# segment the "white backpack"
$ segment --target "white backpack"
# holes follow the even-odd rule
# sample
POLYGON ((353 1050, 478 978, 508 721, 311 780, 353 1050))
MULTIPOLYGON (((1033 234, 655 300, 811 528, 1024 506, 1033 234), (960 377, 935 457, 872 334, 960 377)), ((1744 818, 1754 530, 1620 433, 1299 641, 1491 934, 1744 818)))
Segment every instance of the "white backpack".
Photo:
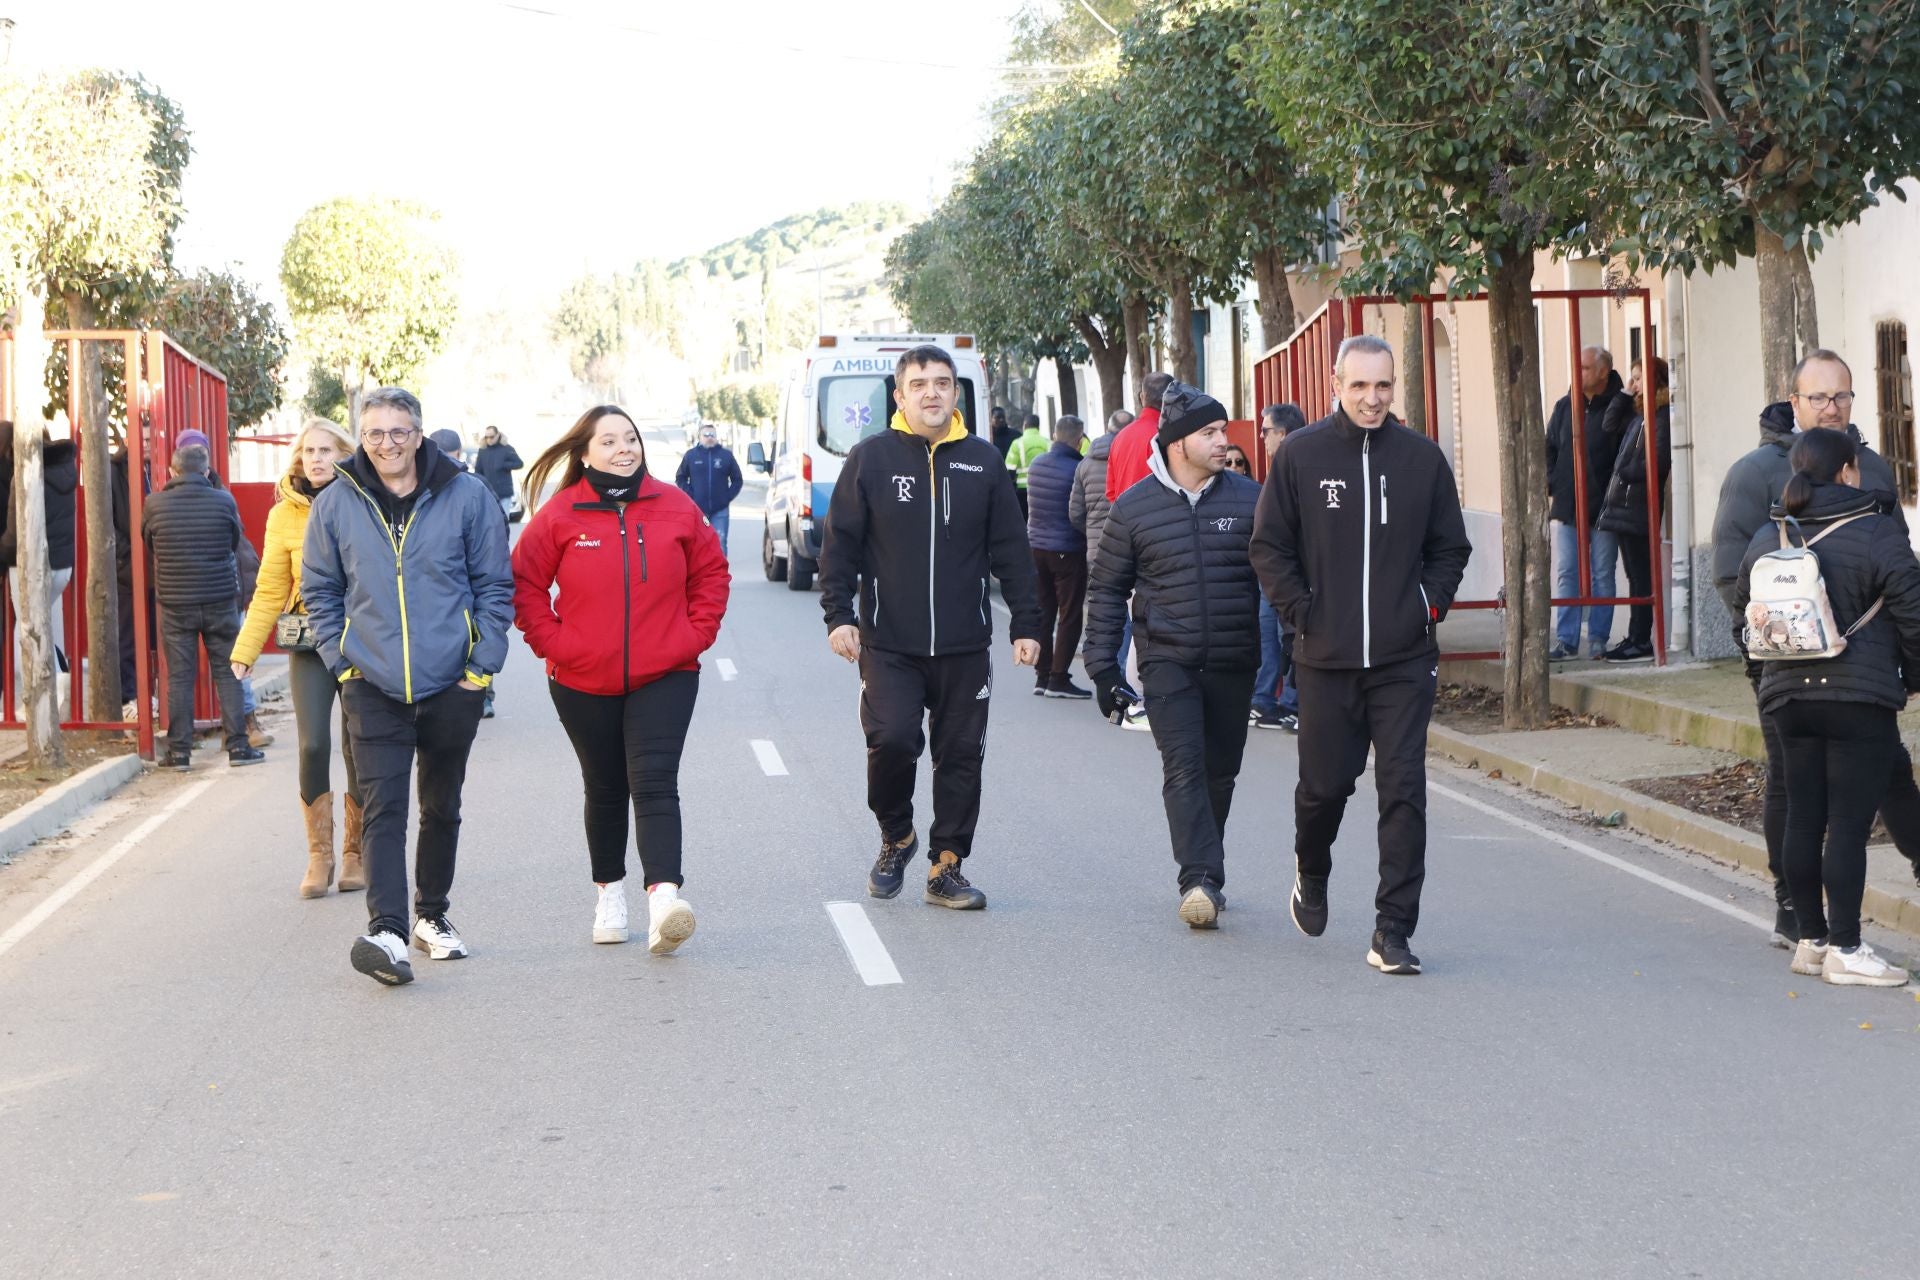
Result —
POLYGON ((1749 574, 1749 602, 1745 609, 1743 641, 1748 658, 1759 661, 1773 661, 1832 658, 1846 650, 1848 638, 1875 617, 1885 599, 1879 599, 1853 624, 1841 632, 1835 619, 1813 545, 1839 527, 1873 512, 1863 512, 1834 521, 1814 536, 1794 545, 1789 538, 1788 524, 1800 535, 1799 523, 1791 517, 1778 518, 1780 549, 1759 557, 1749 574))

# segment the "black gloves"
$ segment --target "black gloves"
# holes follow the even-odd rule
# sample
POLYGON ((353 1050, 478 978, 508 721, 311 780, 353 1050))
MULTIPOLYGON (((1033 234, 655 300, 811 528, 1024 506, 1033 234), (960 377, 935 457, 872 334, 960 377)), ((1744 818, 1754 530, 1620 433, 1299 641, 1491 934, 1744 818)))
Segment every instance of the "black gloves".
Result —
POLYGON ((1116 665, 1091 676, 1095 689, 1096 704, 1103 716, 1117 724, 1131 706, 1139 701, 1138 695, 1124 683, 1122 670, 1116 665))

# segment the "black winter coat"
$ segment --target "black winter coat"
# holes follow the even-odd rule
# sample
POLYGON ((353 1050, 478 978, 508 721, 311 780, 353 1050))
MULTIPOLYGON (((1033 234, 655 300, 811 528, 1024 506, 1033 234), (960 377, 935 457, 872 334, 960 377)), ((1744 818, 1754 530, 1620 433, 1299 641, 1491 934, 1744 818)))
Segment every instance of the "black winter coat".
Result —
POLYGON ((1040 623, 1034 567, 1018 503, 1003 461, 990 443, 959 428, 936 444, 896 425, 858 442, 847 454, 826 514, 820 568, 823 609, 828 630, 858 622, 863 645, 927 657, 980 651, 991 643, 992 630, 989 574, 999 579, 1011 616, 1009 639, 1038 639, 1040 623))
MULTIPOLYGON (((1597 528, 1619 534, 1648 537, 1647 482, 1644 416, 1631 397, 1621 396, 1608 411, 1609 423, 1617 423, 1619 447, 1597 528)), ((1655 411, 1658 476, 1655 490, 1663 494, 1671 464, 1670 437, 1671 410, 1668 404, 1659 404, 1655 411)))
POLYGON ((516 450, 504 440, 494 444, 481 446, 477 452, 472 470, 498 498, 505 499, 513 495, 513 472, 525 466, 516 450))
POLYGON ((75 494, 80 481, 75 444, 69 440, 48 440, 44 446, 44 506, 50 570, 72 569, 75 564, 75 494))
POLYGON ((1250 556, 1264 592, 1280 616, 1297 632, 1293 659, 1303 665, 1326 669, 1372 668, 1415 658, 1438 659, 1434 627, 1451 606, 1471 554, 1452 469, 1434 442, 1392 419, 1374 430, 1360 428, 1338 408, 1331 416, 1290 434, 1273 459, 1260 501, 1250 556))
POLYGON ((1048 451, 1030 463, 1028 479, 1028 538, 1033 550, 1083 554, 1087 547, 1085 535, 1071 523, 1069 508, 1078 468, 1083 465, 1083 459, 1076 448, 1056 441, 1048 451))
MULTIPOLYGON (((1770 714, 1790 700, 1862 702, 1898 710, 1905 707, 1908 691, 1920 691, 1920 570, 1903 525, 1886 514, 1880 496, 1836 483, 1816 485, 1813 500, 1796 519, 1808 539, 1839 518, 1862 512, 1872 513, 1834 529, 1813 546, 1837 625, 1843 630, 1858 621, 1878 598, 1885 600, 1879 612, 1848 639, 1846 649, 1834 658, 1760 662, 1759 707, 1770 714)), ((1780 548, 1778 526, 1771 521, 1753 536, 1735 590, 1736 617, 1745 610, 1752 567, 1763 555, 1780 548)), ((1774 508, 1774 519, 1787 515, 1783 508, 1774 508)))
POLYGON ((1133 602, 1133 634, 1142 667, 1162 661, 1193 669, 1245 670, 1259 667, 1258 587, 1248 553, 1261 488, 1249 479, 1227 471, 1217 476, 1195 501, 1171 479, 1156 444, 1148 479, 1132 487, 1112 504, 1102 538, 1101 554, 1089 580, 1087 628, 1082 660, 1091 679, 1118 667, 1118 653, 1130 594, 1133 602))
POLYGON ((186 606, 224 602, 232 605, 239 591, 236 552, 245 535, 232 494, 211 484, 203 474, 173 476, 164 489, 149 496, 143 508, 142 532, 152 559, 155 596, 162 606, 186 606))
MULTIPOLYGON (((1612 474, 1620 441, 1617 431, 1624 429, 1624 420, 1610 420, 1609 412, 1619 398, 1628 400, 1617 372, 1609 371, 1607 385, 1600 394, 1587 399, 1583 427, 1585 466, 1586 514, 1589 523, 1598 519, 1612 474)), ((1549 421, 1546 440, 1551 520, 1568 524, 1576 523, 1575 453, 1569 397, 1563 396, 1555 405, 1549 421)))

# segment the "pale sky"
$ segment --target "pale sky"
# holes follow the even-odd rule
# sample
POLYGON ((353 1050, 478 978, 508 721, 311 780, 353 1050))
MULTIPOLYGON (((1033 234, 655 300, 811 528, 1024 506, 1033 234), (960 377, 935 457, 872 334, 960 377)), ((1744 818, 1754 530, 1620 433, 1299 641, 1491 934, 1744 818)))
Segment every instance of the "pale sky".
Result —
POLYGON ((997 94, 1016 0, 968 0, 932 7, 886 0, 525 1, 331 0, 327 3, 127 3, 122 0, 0 0, 0 15, 14 18, 13 64, 139 71, 184 109, 194 147, 176 259, 185 269, 233 264, 277 297, 279 252, 301 212, 339 194, 380 194, 418 199, 438 209, 463 259, 470 293, 521 292, 650 257, 690 254, 789 214, 857 200, 895 199, 923 211, 986 132, 984 105, 997 94))

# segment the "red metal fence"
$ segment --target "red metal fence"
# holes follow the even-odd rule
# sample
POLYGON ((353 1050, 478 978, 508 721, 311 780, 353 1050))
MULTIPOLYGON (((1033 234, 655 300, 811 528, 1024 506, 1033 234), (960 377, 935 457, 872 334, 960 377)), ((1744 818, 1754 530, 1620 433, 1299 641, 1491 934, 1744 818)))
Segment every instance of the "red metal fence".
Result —
MULTIPOLYGON (((1367 307, 1418 307, 1421 317, 1424 416, 1429 437, 1438 441, 1439 391, 1434 346, 1434 312, 1436 305, 1486 302, 1485 293, 1448 298, 1444 295, 1418 295, 1404 300, 1388 296, 1335 297, 1257 363, 1253 372, 1256 394, 1260 404, 1297 403, 1310 422, 1330 414, 1334 408, 1333 365, 1339 346, 1349 336, 1364 332, 1367 307)), ((1655 663, 1664 666, 1667 660, 1661 557, 1661 498, 1655 398, 1649 376, 1643 401, 1643 438, 1647 455, 1650 595, 1597 597, 1591 594, 1590 533, 1594 513, 1587 511, 1584 392, 1580 384, 1582 338, 1579 304, 1582 300, 1638 301, 1646 340, 1644 359, 1656 356, 1650 289, 1534 290, 1535 303, 1561 301, 1566 307, 1571 378, 1570 403, 1573 438, 1574 491, 1578 526, 1586 535, 1576 539, 1581 595, 1551 598, 1553 607, 1651 606, 1655 663)), ((1503 609, 1506 593, 1504 585, 1495 599, 1456 600, 1453 609, 1503 609)), ((1448 659, 1501 659, 1500 651, 1445 654, 1448 659)))

